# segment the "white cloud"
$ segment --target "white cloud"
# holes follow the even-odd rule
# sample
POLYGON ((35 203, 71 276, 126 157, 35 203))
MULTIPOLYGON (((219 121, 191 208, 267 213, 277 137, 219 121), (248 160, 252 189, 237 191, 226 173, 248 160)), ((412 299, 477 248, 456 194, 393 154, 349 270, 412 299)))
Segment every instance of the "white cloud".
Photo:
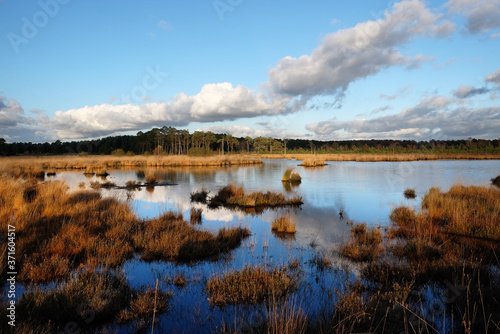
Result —
POLYGON ((446 5, 451 13, 461 14, 466 16, 467 20, 466 28, 469 33, 476 34, 488 31, 495 28, 500 27, 500 0, 450 0, 446 5))
POLYGON ((286 57, 279 61, 276 67, 271 69, 269 73, 270 80, 268 85, 275 93, 296 96, 302 95, 308 97, 327 94, 340 94, 345 91, 350 83, 357 80, 377 73, 386 67, 404 65, 411 69, 417 67, 421 62, 430 59, 424 55, 418 55, 412 58, 401 54, 397 47, 420 35, 442 37, 447 35, 453 31, 455 26, 450 21, 443 21, 441 15, 432 13, 420 0, 408 0, 394 4, 392 12, 386 12, 384 18, 360 23, 352 28, 341 30, 326 36, 322 44, 309 55, 304 55, 298 58, 286 57))
POLYGON ((417 106, 405 109, 397 114, 370 119, 360 119, 342 122, 328 121, 319 122, 307 125, 306 128, 324 139, 357 138, 411 138, 425 140, 436 138, 461 138, 471 136, 477 136, 485 138, 497 138, 500 125, 500 107, 493 107, 474 109, 463 107, 458 107, 448 110, 455 101, 449 98, 437 95, 422 100, 417 106))
POLYGON ((174 97, 171 102, 151 103, 139 105, 128 104, 124 105, 118 105, 104 104, 65 111, 57 111, 47 126, 56 133, 59 138, 70 139, 105 136, 122 131, 140 130, 161 124, 167 124, 173 126, 183 126, 193 122, 207 122, 229 120, 246 117, 254 117, 262 115, 269 115, 289 112, 287 105, 289 98, 278 98, 270 101, 261 93, 240 85, 233 87, 231 83, 206 84, 197 95, 191 96, 181 93, 174 97))
POLYGON ((0 96, 0 128, 14 127, 19 124, 24 123, 31 122, 24 114, 24 110, 17 101, 13 99, 7 100, 5 96, 0 96))
POLYGON ((488 83, 489 82, 496 84, 499 89, 500 89, 500 69, 495 72, 488 75, 485 79, 488 83))
POLYGON ((172 29, 172 27, 170 23, 164 20, 160 20, 157 24, 158 28, 162 29, 163 30, 168 30, 172 29))

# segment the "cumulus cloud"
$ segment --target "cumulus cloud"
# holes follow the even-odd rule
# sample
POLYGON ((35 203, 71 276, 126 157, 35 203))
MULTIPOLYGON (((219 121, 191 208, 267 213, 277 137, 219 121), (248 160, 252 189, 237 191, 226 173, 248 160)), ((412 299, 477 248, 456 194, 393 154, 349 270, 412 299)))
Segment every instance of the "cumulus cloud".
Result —
POLYGON ((61 138, 72 139, 104 136, 122 131, 139 130, 161 124, 168 124, 172 126, 184 126, 192 122, 207 122, 229 120, 246 117, 254 117, 262 115, 269 115, 289 112, 288 98, 276 98, 270 102, 261 92, 256 92, 246 87, 239 85, 235 87, 230 83, 206 84, 198 94, 191 96, 181 93, 168 102, 154 103, 148 103, 140 105, 118 105, 104 104, 65 111, 57 111, 50 121, 49 127, 61 138))
POLYGON ((495 72, 488 75, 485 79, 488 83, 489 82, 496 84, 499 89, 500 89, 500 69, 495 72))
POLYGON ((461 14, 466 16, 467 19, 466 28, 469 33, 476 34, 488 31, 495 28, 500 27, 500 0, 450 0, 446 5, 451 13, 461 14))
POLYGON ((16 100, 12 99, 8 100, 5 96, 0 96, 0 129, 14 127, 20 124, 25 123, 32 123, 32 121, 24 115, 24 110, 16 100))
POLYGON ((455 97, 460 98, 468 98, 473 96, 485 94, 489 92, 489 89, 485 87, 478 88, 474 88, 474 87, 469 85, 467 86, 462 85, 457 89, 452 91, 452 93, 455 97))
POLYGON ((500 125, 500 107, 493 107, 474 109, 463 107, 450 108, 454 100, 446 97, 437 95, 422 100, 418 105, 411 108, 407 108, 397 114, 370 119, 358 119, 344 122, 328 121, 319 122, 307 125, 307 129, 326 139, 338 139, 342 137, 353 138, 412 138, 424 140, 435 138, 462 138, 468 136, 478 136, 486 138, 497 138, 500 125))
POLYGON ((428 59, 425 55, 418 55, 412 58, 401 54, 397 47, 420 35, 443 37, 451 33, 455 27, 453 23, 443 20, 441 15, 432 13, 420 0, 407 0, 394 4, 392 12, 386 12, 384 18, 360 23, 352 28, 341 30, 326 36, 320 46, 309 55, 304 55, 298 58, 286 57, 279 61, 276 67, 270 69, 268 86, 275 92, 291 96, 301 95, 306 97, 329 94, 338 94, 346 90, 350 83, 359 79, 373 75, 387 67, 401 65, 411 68, 418 67, 419 63, 428 59))

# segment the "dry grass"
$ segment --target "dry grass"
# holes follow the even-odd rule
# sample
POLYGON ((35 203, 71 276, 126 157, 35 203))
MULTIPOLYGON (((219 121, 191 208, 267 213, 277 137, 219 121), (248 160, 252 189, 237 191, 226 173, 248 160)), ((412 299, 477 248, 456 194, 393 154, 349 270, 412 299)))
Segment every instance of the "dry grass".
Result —
POLYGON ((16 171, 18 175, 27 175, 32 176, 37 173, 40 175, 44 171, 48 169, 77 169, 87 171, 92 173, 106 169, 128 167, 168 167, 191 166, 221 166, 261 164, 262 160, 254 156, 244 155, 233 155, 202 157, 196 157, 172 155, 158 156, 86 156, 82 157, 73 155, 71 156, 35 157, 4 157, 0 158, 0 163, 4 166, 16 171))
POLYGON ((326 165, 325 160, 323 157, 319 158, 319 157, 315 158, 305 158, 302 163, 298 166, 309 167, 322 167, 326 165))
POLYGON ((209 296, 210 303, 221 306, 228 304, 242 304, 257 303, 274 298, 278 298, 286 296, 296 288, 297 284, 296 278, 287 272, 286 268, 277 268, 270 270, 257 266, 255 267, 247 267, 241 270, 227 273, 223 276, 214 276, 209 279, 207 283, 206 289, 209 296))
POLYGON ((416 193, 414 189, 406 189, 404 192, 404 194, 405 198, 409 199, 413 199, 416 198, 416 193))
POLYGON ((251 234, 247 228, 234 228, 230 229, 222 228, 216 234, 206 231, 198 230, 184 221, 181 214, 168 213, 158 218, 146 221, 139 225, 133 236, 134 243, 137 250, 145 261, 160 260, 165 260, 187 262, 205 259, 217 259, 221 254, 238 247, 243 239, 251 234))
MULTIPOLYGON (((152 299, 155 295, 155 291, 150 290, 136 291, 130 287, 124 275, 118 272, 106 271, 82 271, 75 275, 67 282, 48 289, 35 288, 28 291, 19 298, 16 307, 16 316, 23 320, 17 323, 16 332, 21 333, 58 332, 66 332, 68 323, 73 323, 74 327, 90 332, 98 331, 99 326, 114 320, 120 322, 143 318, 150 320, 152 313, 152 299)), ((160 291, 157 295, 157 313, 167 312, 168 300, 172 295, 160 291)), ((1 324, 0 329, 7 330, 1 324)))
POLYGON ((193 224, 201 224, 202 220, 202 209, 192 208, 191 207, 190 214, 190 222, 193 224))
MULTIPOLYGON (((455 323, 449 325, 455 332, 476 333, 495 332, 500 326, 500 286, 494 272, 488 268, 500 265, 500 240, 499 235, 500 190, 492 187, 466 187, 456 185, 446 193, 434 187, 423 198, 421 212, 416 213, 413 209, 402 207, 394 209, 391 214, 392 225, 389 231, 389 237, 382 244, 387 255, 383 257, 378 257, 361 268, 362 279, 378 283, 374 290, 362 285, 356 289, 350 289, 340 294, 334 324, 341 332, 392 332, 392 326, 407 328, 426 332, 433 329, 423 316, 416 318, 412 316, 423 302, 418 298, 420 287, 435 283, 451 296, 445 305, 447 314, 456 319, 455 323), (392 295, 399 290, 403 292, 403 296, 414 295, 413 300, 404 298, 392 301, 392 295), (380 324, 387 326, 382 331, 380 324)), ((366 235, 364 228, 358 228, 353 234, 353 238, 366 235)), ((344 256, 352 257, 350 252, 344 256)))
POLYGON ((303 161, 307 159, 320 159, 324 161, 354 161, 365 162, 388 161, 409 161, 432 160, 500 160, 500 154, 492 153, 394 153, 356 153, 312 154, 297 154, 293 153, 288 155, 278 154, 257 155, 260 159, 294 159, 303 161))
POLYGON ((209 206, 213 207, 224 206, 232 207, 251 208, 276 207, 283 206, 298 206, 303 204, 302 197, 296 196, 287 199, 282 193, 274 193, 269 191, 265 193, 263 192, 253 192, 245 195, 244 189, 233 184, 231 184, 220 189, 216 195, 210 199, 209 206))
POLYGON ((292 216, 288 215, 284 215, 274 220, 271 224, 271 230, 275 232, 292 234, 296 232, 296 223, 292 216))
POLYGON ((216 257, 238 246, 243 238, 249 235, 249 230, 241 228, 223 229, 214 233, 196 230, 179 215, 168 212, 158 219, 140 221, 127 205, 110 198, 103 199, 98 192, 84 191, 69 193, 66 185, 59 181, 48 181, 43 184, 1 174, 0 179, 0 220, 16 225, 16 252, 24 255, 16 259, 19 273, 17 280, 36 283, 68 279, 71 272, 80 266, 89 268, 106 267, 118 267, 136 254, 140 254, 146 259, 154 259, 170 261, 191 261, 216 257))
POLYGON ((357 224, 351 230, 351 241, 341 248, 340 254, 356 262, 369 262, 375 260, 382 250, 381 241, 382 243, 382 237, 381 230, 374 228, 368 229, 366 224, 357 224))
POLYGON ((300 183, 301 181, 301 177, 298 173, 294 173, 293 171, 294 169, 293 167, 289 167, 284 173, 281 180, 282 182, 291 183, 300 183))

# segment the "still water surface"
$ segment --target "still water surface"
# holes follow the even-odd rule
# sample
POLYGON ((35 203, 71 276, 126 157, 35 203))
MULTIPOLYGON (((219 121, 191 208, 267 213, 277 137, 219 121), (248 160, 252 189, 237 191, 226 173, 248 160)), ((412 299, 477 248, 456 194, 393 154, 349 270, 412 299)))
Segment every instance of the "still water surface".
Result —
MULTIPOLYGON (((175 184, 171 186, 157 187, 152 190, 129 191, 116 189, 102 190, 104 196, 111 196, 128 201, 137 215, 143 218, 152 218, 168 210, 180 211, 189 221, 189 210, 194 207, 203 209, 203 224, 198 228, 214 230, 224 227, 241 226, 250 228, 252 236, 247 239, 224 260, 213 262, 203 261, 188 265, 160 262, 146 263, 138 259, 127 262, 123 267, 131 284, 136 287, 147 285, 153 286, 157 278, 163 290, 174 292, 170 310, 162 319, 161 325, 164 330, 176 329, 180 332, 214 332, 223 323, 242 328, 246 319, 250 322, 263 313, 263 307, 229 307, 221 309, 209 305, 204 288, 207 279, 211 276, 250 265, 267 265, 271 267, 284 265, 296 259, 301 263, 301 288, 293 295, 293 301, 311 317, 326 308, 334 306, 334 288, 342 290, 346 282, 355 279, 358 269, 346 261, 338 258, 332 250, 349 237, 351 226, 346 221, 363 222, 375 226, 388 226, 390 210, 401 205, 419 207, 421 199, 431 187, 440 187, 444 192, 457 183, 465 185, 489 185, 490 179, 500 174, 500 161, 427 161, 405 162, 331 162, 325 167, 312 169, 297 166, 299 162, 292 160, 265 160, 263 165, 220 168, 175 168, 128 170, 111 170, 107 179, 122 187, 129 180, 144 181, 144 174, 155 173, 159 180, 175 184), (262 213, 249 213, 221 208, 212 210, 201 204, 190 203, 190 193, 204 188, 212 194, 231 182, 243 187, 247 191, 273 191, 302 196, 304 203, 300 209, 266 210, 262 213), (297 232, 294 237, 285 239, 271 233, 270 222, 284 213, 292 213, 297 223, 297 232), (284 187, 281 177, 287 167, 293 167, 302 177, 302 183, 294 188, 284 187), (325 273, 313 263, 318 254, 332 258, 333 267, 325 273), (183 273, 189 283, 181 289, 172 284, 173 276, 183 273), (416 189, 417 198, 413 200, 404 199, 403 193, 406 188, 416 189)), ((57 175, 54 179, 62 179, 74 190, 83 182, 87 185, 96 178, 87 178, 80 173, 66 172, 57 175)), ((120 328, 125 332, 131 328, 120 328)), ((439 298, 431 295, 428 299, 439 298)))

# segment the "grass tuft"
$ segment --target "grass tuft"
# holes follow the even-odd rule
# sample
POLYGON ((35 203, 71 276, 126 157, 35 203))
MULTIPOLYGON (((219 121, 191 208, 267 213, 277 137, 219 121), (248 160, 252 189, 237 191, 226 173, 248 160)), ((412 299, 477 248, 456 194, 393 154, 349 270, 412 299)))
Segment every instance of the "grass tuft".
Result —
POLYGON ((415 199, 416 197, 416 193, 414 189, 406 189, 404 192, 404 194, 405 198, 410 199, 415 199))
POLYGON ((282 233, 287 233, 292 234, 296 232, 296 223, 293 218, 289 215, 285 215, 278 218, 274 220, 273 221, 271 225, 271 230, 275 232, 282 233))
POLYGON ((260 267, 247 267, 240 270, 231 271, 222 277, 218 276, 213 276, 208 280, 206 288, 209 298, 211 304, 222 306, 229 304, 252 304, 262 302, 271 298, 278 298, 283 297, 294 291, 297 286, 297 279, 287 272, 286 268, 276 268, 271 270, 260 267))

